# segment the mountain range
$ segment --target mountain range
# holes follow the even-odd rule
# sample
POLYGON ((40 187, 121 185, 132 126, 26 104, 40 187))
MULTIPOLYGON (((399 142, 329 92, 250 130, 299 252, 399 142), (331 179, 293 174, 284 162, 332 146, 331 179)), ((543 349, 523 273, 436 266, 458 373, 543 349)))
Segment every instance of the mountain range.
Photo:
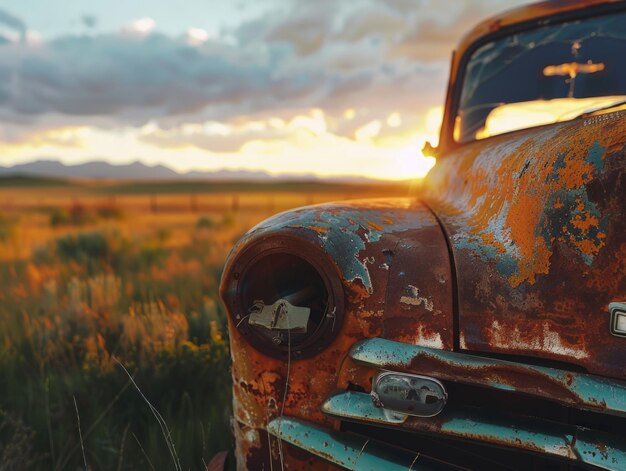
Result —
MULTIPOLYGON (((284 174, 277 177, 262 171, 234 170, 201 171, 197 170, 181 173, 163 165, 147 165, 138 161, 127 164, 113 164, 103 161, 92 161, 79 164, 67 165, 55 160, 38 160, 31 162, 6 167, 0 166, 0 176, 31 176, 70 179, 102 179, 138 181, 173 180, 241 181, 303 181, 320 180, 320 178, 312 174, 284 174)), ((368 178, 347 176, 326 178, 324 180, 355 183, 370 182, 368 178)))

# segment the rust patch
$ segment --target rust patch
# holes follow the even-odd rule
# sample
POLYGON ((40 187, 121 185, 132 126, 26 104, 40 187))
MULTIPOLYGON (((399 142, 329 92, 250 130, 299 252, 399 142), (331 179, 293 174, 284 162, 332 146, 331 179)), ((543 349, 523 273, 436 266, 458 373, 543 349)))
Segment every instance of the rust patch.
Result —
POLYGON ((594 373, 623 378, 626 374, 620 362, 626 352, 626 345, 609 334, 607 304, 613 300, 626 298, 625 256, 626 230, 624 207, 626 200, 626 115, 617 111, 620 119, 578 120, 501 136, 469 144, 447 156, 433 169, 426 183, 427 201, 439 216, 450 236, 457 272, 460 335, 465 349, 541 357, 577 364, 594 373))

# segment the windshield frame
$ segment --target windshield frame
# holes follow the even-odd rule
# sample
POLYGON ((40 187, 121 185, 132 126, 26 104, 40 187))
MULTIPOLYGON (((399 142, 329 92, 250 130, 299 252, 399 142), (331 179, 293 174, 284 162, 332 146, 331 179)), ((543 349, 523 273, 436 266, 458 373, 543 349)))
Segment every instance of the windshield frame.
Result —
POLYGON ((626 11, 626 2, 620 1, 593 5, 566 12, 543 16, 539 16, 533 19, 508 26, 483 36, 470 45, 463 53, 458 62, 456 75, 452 78, 446 100, 445 111, 440 134, 440 148, 438 154, 444 154, 455 149, 479 142, 485 142, 495 138, 525 131, 553 125, 553 123, 519 129, 491 136, 478 140, 473 140, 465 142, 457 142, 454 138, 455 121, 459 110, 462 91, 468 64, 475 52, 485 44, 502 39, 510 35, 530 31, 547 26, 557 25, 565 22, 588 19, 613 13, 626 11))

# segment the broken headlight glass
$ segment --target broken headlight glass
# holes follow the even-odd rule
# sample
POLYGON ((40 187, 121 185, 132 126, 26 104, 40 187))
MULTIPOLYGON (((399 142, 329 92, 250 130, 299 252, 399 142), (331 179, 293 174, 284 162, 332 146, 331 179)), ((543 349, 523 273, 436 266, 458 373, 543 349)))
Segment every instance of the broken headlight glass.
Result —
POLYGON ((266 354, 285 359, 290 353, 293 359, 303 358, 316 354, 328 345, 334 338, 340 327, 343 305, 343 292, 340 284, 333 272, 323 265, 299 255, 279 251, 263 253, 253 259, 242 274, 238 286, 238 311, 235 317, 237 327, 254 347, 266 354))

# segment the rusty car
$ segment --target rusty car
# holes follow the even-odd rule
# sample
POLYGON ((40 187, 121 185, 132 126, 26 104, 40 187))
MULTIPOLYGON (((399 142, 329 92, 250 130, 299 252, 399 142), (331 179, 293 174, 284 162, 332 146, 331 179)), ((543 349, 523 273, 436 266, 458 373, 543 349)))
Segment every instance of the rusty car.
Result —
POLYGON ((626 469, 626 2, 605 0, 551 0, 519 8, 483 22, 467 34, 453 54, 439 143, 424 148, 438 160, 416 195, 400 198, 358 200, 309 206, 276 215, 251 229, 233 248, 222 274, 221 295, 228 312, 232 362, 235 453, 238 469, 626 469))

